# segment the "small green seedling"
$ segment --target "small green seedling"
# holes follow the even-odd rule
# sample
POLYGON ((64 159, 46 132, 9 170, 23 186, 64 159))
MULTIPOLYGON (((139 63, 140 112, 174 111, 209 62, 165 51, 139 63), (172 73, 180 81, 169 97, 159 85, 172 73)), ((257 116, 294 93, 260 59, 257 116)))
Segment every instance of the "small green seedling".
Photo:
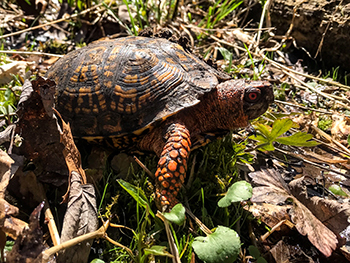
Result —
POLYGON ((302 147, 310 147, 317 146, 319 143, 311 140, 313 136, 304 132, 297 132, 290 136, 282 137, 281 136, 290 129, 293 125, 293 120, 285 118, 287 119, 277 119, 274 123, 272 127, 262 124, 257 124, 255 127, 258 133, 257 135, 253 135, 248 138, 253 140, 258 141, 259 149, 265 151, 274 151, 275 149, 272 143, 277 142, 286 145, 302 147))

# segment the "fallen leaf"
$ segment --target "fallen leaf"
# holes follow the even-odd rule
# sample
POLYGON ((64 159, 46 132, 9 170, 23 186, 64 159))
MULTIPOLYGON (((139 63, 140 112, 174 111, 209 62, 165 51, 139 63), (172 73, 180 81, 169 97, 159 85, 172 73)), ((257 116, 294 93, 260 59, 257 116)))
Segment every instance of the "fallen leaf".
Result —
POLYGON ((0 84, 4 84, 8 83, 13 79, 13 75, 17 75, 17 74, 23 77, 25 74, 26 67, 33 63, 29 62, 23 61, 13 61, 13 62, 6 64, 1 65, 0 68, 0 84))
POLYGON ((269 252, 275 261, 276 262, 289 262, 290 256, 290 252, 288 247, 283 240, 280 240, 274 247, 269 250, 269 252))
POLYGON ((275 169, 263 169, 265 170, 255 172, 249 174, 255 184, 263 186, 253 187, 253 196, 251 199, 252 202, 265 202, 275 204, 281 204, 288 200, 293 202, 293 205, 289 212, 293 223, 300 234, 307 236, 311 243, 327 257, 331 256, 332 252, 336 249, 338 243, 337 236, 330 230, 319 220, 294 196, 292 194, 288 186, 284 181, 280 174, 275 169))
MULTIPOLYGON (((249 206, 245 206, 244 208, 250 211, 255 217, 260 218, 263 223, 264 223, 270 228, 274 227, 276 224, 283 220, 290 220, 290 215, 289 217, 288 210, 292 207, 289 205, 282 205, 284 206, 275 205, 267 203, 263 203, 259 204, 253 203, 253 204, 249 206)), ((276 229, 277 231, 280 229, 276 229)))
POLYGON ((66 183, 69 174, 67 167, 62 151, 64 147, 60 142, 60 136, 55 119, 49 116, 47 110, 50 108, 49 103, 50 99, 48 97, 51 93, 55 84, 54 82, 39 77, 36 81, 29 82, 25 82, 18 106, 18 120, 16 124, 16 128, 15 133, 22 137, 23 141, 21 147, 12 149, 18 155, 23 155, 26 159, 31 161, 35 167, 34 172, 40 182, 50 183, 56 186, 60 186, 66 183))
POLYGON ((43 241, 43 234, 42 230, 40 226, 40 215, 41 211, 44 206, 44 201, 36 207, 30 216, 29 220, 29 224, 28 228, 25 228, 21 234, 17 239, 11 251, 8 253, 6 258, 7 262, 16 263, 20 263, 24 262, 28 263, 41 262, 41 255, 42 251, 46 248, 43 241))
POLYGON ((350 119, 342 114, 338 114, 336 113, 332 115, 332 121, 331 133, 333 138, 339 140, 339 141, 346 140, 350 133, 350 119))
MULTIPOLYGON (((67 209, 64 219, 61 237, 61 241, 62 243, 76 237, 95 231, 98 227, 98 223, 96 202, 96 198, 94 188, 91 184, 81 184, 81 176, 74 170, 71 177, 71 187, 69 193, 69 197, 67 209)), ((87 262, 93 240, 88 240, 78 244, 78 245, 65 249, 58 254, 57 262, 87 262)))
POLYGON ((80 179, 82 180, 82 184, 86 184, 87 182, 86 176, 81 164, 81 155, 74 142, 73 135, 72 135, 69 123, 68 124, 62 119, 60 113, 55 110, 56 116, 57 114, 60 119, 62 124, 61 123, 60 140, 63 145, 64 145, 64 149, 62 150, 63 156, 64 154, 65 161, 69 171, 69 183, 68 188, 66 193, 63 197, 63 202, 66 202, 68 195, 69 192, 72 173, 74 171, 80 174, 80 179))
POLYGON ((9 156, 4 151, 0 150, 0 231, 7 234, 14 239, 16 239, 18 235, 22 232, 23 228, 28 224, 12 216, 17 215, 19 211, 18 208, 10 204, 5 200, 4 201, 5 195, 5 191, 13 174, 18 168, 18 166, 14 160, 9 156))
POLYGON ((304 177, 293 180, 289 184, 292 194, 301 202, 324 224, 335 233, 339 234, 341 232, 349 225, 350 217, 350 199, 344 199, 341 203, 336 200, 330 200, 326 199, 316 196, 309 197, 307 191, 307 185, 311 184, 308 180, 307 182, 304 177))

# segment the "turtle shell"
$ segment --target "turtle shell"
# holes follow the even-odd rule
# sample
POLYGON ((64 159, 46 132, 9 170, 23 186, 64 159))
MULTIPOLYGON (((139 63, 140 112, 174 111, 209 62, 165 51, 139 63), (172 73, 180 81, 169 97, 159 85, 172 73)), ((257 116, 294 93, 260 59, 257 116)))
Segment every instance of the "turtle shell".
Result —
POLYGON ((114 40, 106 40, 94 42, 88 46, 72 52, 60 59, 48 70, 46 77, 56 81, 57 87, 55 107, 60 112, 64 119, 72 124, 72 131, 74 136, 85 138, 93 138, 116 137, 127 134, 140 135, 145 129, 150 128, 161 121, 185 108, 190 107, 200 102, 201 95, 215 88, 220 80, 226 80, 230 77, 214 69, 193 55, 187 52, 179 45, 164 39, 157 39, 142 37, 127 37, 114 40))

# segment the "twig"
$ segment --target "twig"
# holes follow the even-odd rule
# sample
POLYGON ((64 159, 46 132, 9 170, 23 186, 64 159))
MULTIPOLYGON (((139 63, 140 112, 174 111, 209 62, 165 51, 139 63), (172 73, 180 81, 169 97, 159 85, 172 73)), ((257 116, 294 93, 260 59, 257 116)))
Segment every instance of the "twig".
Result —
POLYGON ((273 232, 277 231, 275 230, 277 229, 283 225, 287 225, 291 230, 295 225, 293 223, 286 219, 285 219, 283 220, 282 220, 278 223, 269 231, 260 237, 260 239, 263 243, 273 232))
POLYGON ((0 53, 8 54, 12 54, 29 55, 33 55, 50 56, 59 57, 63 57, 63 55, 47 53, 42 52, 28 51, 21 51, 5 50, 0 50, 0 53))
POLYGON ((115 241, 108 237, 106 231, 109 226, 113 227, 113 226, 108 219, 99 229, 93 232, 80 236, 74 238, 58 245, 50 248, 46 250, 42 253, 42 261, 40 262, 44 263, 48 262, 51 256, 55 254, 61 250, 78 244, 84 241, 97 238, 103 238, 107 240, 113 244, 122 248, 126 250, 134 262, 135 258, 132 251, 127 247, 115 241))
POLYGON ((135 155, 134 157, 135 161, 140 165, 142 169, 144 169, 145 172, 154 180, 155 180, 155 175, 141 162, 135 155))
POLYGON ((196 223, 205 234, 208 235, 212 234, 212 231, 203 224, 189 209, 185 207, 186 212, 196 223))
MULTIPOLYGON (((335 113, 333 112, 319 109, 315 109, 308 107, 297 104, 292 103, 284 101, 282 101, 275 99, 274 102, 277 103, 278 103, 294 107, 300 108, 304 110, 314 111, 315 112, 319 112, 325 114, 327 114, 331 115, 335 113)), ((350 117, 350 115, 346 115, 344 116, 350 117)))
POLYGON ((3 39, 12 36, 24 33, 30 31, 45 27, 45 26, 49 26, 53 24, 59 23, 79 16, 87 13, 103 5, 103 3, 101 3, 94 6, 79 13, 71 15, 68 16, 51 22, 40 25, 22 30, 4 35, 0 36, 0 39, 3 39))
MULTIPOLYGON (((336 103, 337 103, 350 110, 350 107, 347 105, 330 96, 329 95, 329 94, 324 93, 308 85, 303 81, 299 79, 293 75, 288 72, 284 70, 281 71, 283 72, 290 77, 301 84, 306 88, 312 91, 317 94, 326 98, 332 100, 336 103)), ((302 88, 302 86, 297 86, 300 88, 302 88)))
POLYGON ((51 211, 47 201, 46 200, 44 210, 45 208, 45 217, 51 238, 52 242, 53 242, 54 246, 56 246, 60 244, 60 237, 55 223, 54 218, 51 211))

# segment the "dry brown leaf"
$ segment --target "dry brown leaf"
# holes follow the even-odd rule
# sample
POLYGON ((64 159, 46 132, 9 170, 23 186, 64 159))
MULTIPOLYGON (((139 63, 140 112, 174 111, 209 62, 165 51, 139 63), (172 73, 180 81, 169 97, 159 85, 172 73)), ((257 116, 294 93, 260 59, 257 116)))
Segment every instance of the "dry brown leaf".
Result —
POLYGON ((309 197, 306 189, 308 184, 303 177, 298 179, 294 180, 289 184, 292 194, 301 202, 324 224, 335 233, 339 234, 341 232, 349 225, 350 215, 350 199, 344 199, 341 203, 335 200, 328 200, 317 196, 309 197))
POLYGON ((50 109, 49 101, 53 102, 49 97, 52 90, 54 90, 55 82, 38 77, 37 81, 25 82, 18 106, 18 119, 15 133, 20 135, 23 139, 22 146, 18 148, 14 147, 13 152, 19 155, 22 155, 28 159, 34 164, 36 169, 34 171, 37 177, 40 182, 50 183, 56 186, 59 186, 67 182, 68 174, 68 170, 62 151, 64 147, 60 142, 60 136, 55 119, 50 117, 47 110, 50 109))
POLYGON ((41 256, 42 251, 46 248, 43 241, 43 234, 40 225, 40 215, 41 211, 44 206, 44 203, 41 203, 32 213, 29 219, 30 223, 28 228, 24 229, 22 234, 18 237, 11 251, 6 255, 7 262, 16 263, 20 263, 24 262, 29 263, 40 262, 41 256))
POLYGON ((18 208, 10 204, 5 200, 4 201, 5 196, 5 192, 12 175, 17 171, 18 167, 17 163, 4 152, 4 151, 0 150, 0 232, 8 235, 15 240, 17 237, 27 225, 26 223, 14 217, 19 212, 18 208))
POLYGON ((2 228, 7 235, 13 239, 16 240, 17 238, 28 225, 27 223, 17 218, 12 216, 9 216, 5 219, 3 228, 2 228))
POLYGON ((8 83, 13 79, 13 75, 17 75, 17 74, 23 77, 25 75, 25 71, 27 67, 28 66, 32 63, 31 62, 21 61, 13 61, 13 62, 6 64, 1 65, 0 68, 0 84, 4 84, 8 83))
POLYGON ((336 139, 340 141, 345 140, 346 140, 350 133, 350 119, 344 115, 335 113, 335 114, 332 115, 332 125, 331 132, 333 139, 336 139))
POLYGON ((285 244, 283 240, 280 240, 274 247, 269 250, 269 253, 270 251, 272 257, 274 258, 275 262, 289 262, 290 256, 290 252, 289 247, 285 244))
POLYGON ((337 236, 330 230, 319 220, 295 197, 291 193, 290 189, 281 176, 275 169, 265 169, 264 170, 252 173, 250 173, 254 183, 263 186, 253 187, 253 195, 251 199, 254 202, 265 202, 274 204, 278 204, 284 202, 288 199, 293 201, 293 206, 290 210, 292 221, 296 226, 296 228, 302 235, 306 235, 312 244, 322 252, 327 257, 331 256, 332 252, 336 249, 338 243, 337 236))
POLYGON ((69 170, 70 176, 73 171, 79 172, 78 173, 82 176, 82 180, 83 184, 86 184, 86 179, 84 170, 82 169, 81 162, 81 155, 74 142, 69 123, 65 123, 62 118, 62 126, 61 143, 66 147, 63 149, 63 153, 69 170))
MULTIPOLYGON (((288 213, 288 210, 292 207, 289 205, 283 205, 283 206, 268 204, 270 203, 265 203, 259 204, 253 203, 253 204, 248 207, 248 206, 244 207, 247 208, 255 217, 259 217, 263 223, 265 223, 268 227, 272 228, 273 227, 281 221, 284 220, 289 220, 290 222, 290 217, 288 213)), ((279 230, 278 228, 277 231, 279 230)))
MULTIPOLYGON (((64 219, 61 240, 62 243, 71 239, 97 230, 98 226, 96 199, 94 188, 91 184, 81 184, 81 176, 74 170, 71 177, 71 185, 68 204, 64 219)), ((66 249, 60 253, 57 259, 57 262, 87 262, 92 242, 92 240, 87 240, 75 246, 66 249)))
POLYGON ((62 150, 69 172, 69 183, 68 188, 66 193, 63 197, 63 202, 67 202, 68 196, 70 189, 70 184, 71 180, 72 172, 75 171, 81 176, 80 179, 82 180, 82 184, 86 184, 87 182, 86 176, 84 170, 82 169, 81 162, 81 155, 74 142, 73 135, 72 135, 69 123, 65 123, 60 114, 55 110, 54 110, 57 116, 61 119, 62 125, 61 131, 60 134, 60 140, 63 145, 64 145, 64 149, 62 150))
MULTIPOLYGON (((0 230, 8 234, 15 234, 11 237, 16 238, 17 235, 22 229, 18 227, 12 216, 18 214, 19 211, 18 208, 10 204, 5 200, 4 201, 5 195, 5 191, 8 185, 12 175, 11 167, 14 163, 14 160, 7 155, 4 151, 0 150, 0 230)), ((22 224, 19 226, 21 227, 24 225, 22 224)), ((15 168, 13 172, 15 172, 15 168)))

